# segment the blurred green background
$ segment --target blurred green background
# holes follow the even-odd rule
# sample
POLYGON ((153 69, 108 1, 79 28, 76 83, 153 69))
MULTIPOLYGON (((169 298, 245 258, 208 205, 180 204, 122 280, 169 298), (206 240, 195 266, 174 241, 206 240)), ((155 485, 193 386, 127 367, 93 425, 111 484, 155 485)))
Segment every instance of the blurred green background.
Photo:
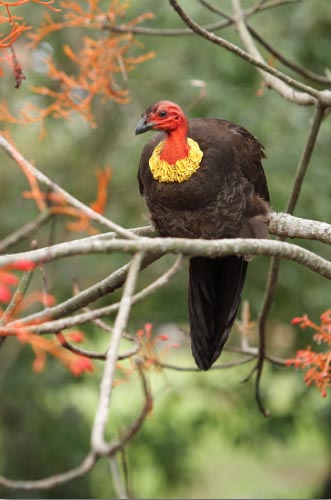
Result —
MULTIPOLYGON (((200 373, 164 371, 150 374, 155 405, 142 430, 127 448, 126 456, 133 495, 142 498, 322 498, 330 475, 330 441, 331 415, 329 399, 323 400, 317 390, 304 385, 302 372, 266 366, 261 391, 272 416, 266 419, 258 412, 254 398, 254 380, 241 384, 250 369, 250 364, 236 369, 200 373)), ((77 115, 68 121, 50 119, 47 123, 48 136, 40 142, 38 125, 10 127, 12 136, 23 155, 79 199, 89 204, 96 196, 95 168, 111 165, 113 173, 106 213, 113 221, 126 227, 148 225, 147 212, 138 191, 136 178, 139 156, 147 136, 134 137, 134 130, 141 113, 152 102, 165 98, 178 102, 190 117, 222 117, 246 127, 264 144, 268 158, 264 163, 274 211, 284 210, 314 110, 286 102, 273 92, 265 89, 260 96, 261 78, 251 66, 218 47, 194 36, 164 38, 139 36, 131 54, 156 50, 156 57, 139 65, 129 74, 127 85, 118 74, 118 84, 128 87, 132 99, 125 105, 100 101, 93 106, 98 127, 94 130, 77 115), (204 85, 203 96, 197 81, 204 85)), ((34 479, 66 470, 82 460, 88 448, 102 365, 97 362, 94 374, 76 380, 55 361, 49 360, 43 373, 35 374, 30 367, 34 356, 28 348, 9 340, 0 351, 0 472, 14 479, 34 479)), ((330 64, 331 9, 329 0, 305 0, 260 13, 249 22, 257 31, 289 58, 321 74, 330 64)), ((270 318, 268 341, 271 351, 284 357, 294 357, 296 348, 311 343, 311 333, 290 326, 291 318, 306 313, 317 322, 321 313, 330 306, 330 283, 296 264, 283 260, 277 293, 270 318)), ((128 330, 135 332, 147 322, 153 322, 155 333, 170 332, 171 338, 181 343, 181 349, 172 350, 166 361, 193 366, 187 339, 182 331, 187 332, 186 290, 186 266, 168 286, 133 308, 128 330)), ((53 35, 31 54, 23 40, 15 46, 27 78, 20 90, 15 90, 11 74, 0 80, 2 95, 17 111, 31 96, 30 85, 46 82, 44 56, 51 52, 64 69, 69 66, 60 49, 65 43, 79 49, 81 31, 65 30, 53 35)), ((330 148, 331 123, 328 116, 323 123, 295 215, 329 222, 331 217, 330 148)), ((76 257, 46 266, 48 286, 59 302, 70 295, 73 278, 84 288, 105 277, 127 260, 126 256, 115 254, 107 256, 76 257)), ((33 202, 22 199, 21 192, 28 187, 17 166, 1 153, 0 190, 1 216, 0 237, 4 237, 37 213, 33 202)), ((0 496, 6 498, 107 498, 115 496, 107 461, 100 461, 88 476, 46 492, 24 492, 0 488, 0 496)), ((138 381, 133 380, 115 389, 110 427, 112 437, 132 422, 142 402, 138 381)), ((183 26, 166 1, 131 1, 128 20, 149 10, 156 18, 143 24, 157 28, 183 26)), ((250 264, 243 297, 249 300, 253 319, 257 315, 263 295, 269 259, 261 256, 250 264)), ((63 221, 57 220, 40 231, 36 237, 40 246, 77 237, 68 232, 63 221)), ((201 24, 216 20, 198 1, 187 0, 180 3, 201 24)), ((143 273, 139 282, 140 287, 157 277, 174 259, 168 256, 143 273)), ((107 344, 106 336, 95 327, 87 327, 87 347, 102 350, 107 344)), ((37 25, 43 12, 41 6, 30 6, 20 10, 32 24, 37 25)), ((325 257, 330 257, 330 249, 320 243, 298 242, 325 257)), ((230 28, 220 34, 237 44, 237 37, 230 28)), ((36 273, 31 287, 40 288, 41 275, 36 273)), ((29 248, 30 241, 16 246, 13 251, 29 248)), ((221 7, 230 11, 230 1, 222 1, 221 7)), ((105 304, 117 298, 116 294, 99 302, 105 304)), ((233 345, 238 341, 235 330, 230 341, 233 345)), ((224 353, 221 360, 233 359, 229 353, 224 353)), ((42 104, 42 98, 33 96, 33 101, 42 104)), ((255 2, 242 1, 247 8, 255 2)))

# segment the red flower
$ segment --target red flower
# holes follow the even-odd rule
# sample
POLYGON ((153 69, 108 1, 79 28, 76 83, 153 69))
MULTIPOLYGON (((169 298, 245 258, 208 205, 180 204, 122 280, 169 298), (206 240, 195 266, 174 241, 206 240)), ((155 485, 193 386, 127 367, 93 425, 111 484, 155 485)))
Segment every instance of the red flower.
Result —
POLYGON ((298 324, 304 321, 305 318, 303 317, 295 317, 291 320, 291 324, 296 325, 294 324, 298 324))
POLYGON ((36 265, 34 262, 24 259, 21 260, 15 263, 10 267, 13 269, 14 269, 22 271, 29 271, 33 270, 36 266, 36 265))
POLYGON ((68 332, 67 337, 73 342, 78 343, 82 343, 84 340, 84 333, 80 330, 76 330, 74 331, 68 332))
POLYGON ((4 285, 5 284, 0 283, 0 302, 7 303, 9 303, 11 299, 12 293, 8 286, 4 285))
POLYGON ((156 337, 162 341, 167 341, 169 339, 168 335, 162 334, 161 334, 156 337))
POLYGON ((92 372, 94 371, 94 367, 90 359, 84 356, 81 356, 77 355, 70 361, 69 366, 70 371, 76 376, 79 376, 86 372, 92 372))

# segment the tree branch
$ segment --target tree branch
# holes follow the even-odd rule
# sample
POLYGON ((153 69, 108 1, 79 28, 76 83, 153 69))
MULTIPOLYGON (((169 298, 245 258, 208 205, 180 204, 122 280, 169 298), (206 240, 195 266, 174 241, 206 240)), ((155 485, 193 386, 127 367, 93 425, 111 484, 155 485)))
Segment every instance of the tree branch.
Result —
MULTIPOLYGON (((210 367, 209 371, 224 369, 235 367, 248 363, 256 357, 254 355, 250 355, 243 358, 234 361, 224 362, 210 367)), ((185 367, 153 360, 154 364, 163 368, 172 370, 176 371, 187 372, 200 372, 201 369, 195 366, 185 367)))
POLYGON ((97 458, 96 454, 92 451, 90 451, 80 465, 66 472, 47 477, 43 479, 26 481, 9 479, 3 476, 0 476, 0 484, 1 486, 13 489, 34 490, 46 490, 83 476, 92 469, 96 462, 97 458))
POLYGON ((144 238, 137 240, 122 240, 118 239, 109 241, 84 239, 61 243, 49 247, 8 255, 0 256, 0 266, 13 264, 23 259, 31 261, 37 264, 49 262, 65 257, 89 254, 107 254, 113 252, 135 253, 140 252, 156 254, 166 253, 181 254, 191 257, 195 256, 218 257, 230 255, 277 255, 301 264, 313 271, 329 279, 331 278, 331 263, 312 252, 293 244, 279 241, 261 239, 241 238, 214 240, 208 240, 177 238, 144 238))
POLYGON ((316 240, 324 243, 331 244, 331 225, 323 222, 299 218, 286 213, 274 213, 271 214, 268 227, 271 234, 279 236, 283 238, 300 238, 310 240, 316 240))
MULTIPOLYGON (((180 36, 194 35, 191 29, 161 28, 153 28, 137 26, 119 25, 108 24, 103 26, 104 30, 122 33, 140 34, 141 35, 169 37, 180 36)), ((213 30, 218 30, 227 27, 232 24, 232 21, 220 21, 222 22, 217 22, 206 25, 204 29, 213 30)))

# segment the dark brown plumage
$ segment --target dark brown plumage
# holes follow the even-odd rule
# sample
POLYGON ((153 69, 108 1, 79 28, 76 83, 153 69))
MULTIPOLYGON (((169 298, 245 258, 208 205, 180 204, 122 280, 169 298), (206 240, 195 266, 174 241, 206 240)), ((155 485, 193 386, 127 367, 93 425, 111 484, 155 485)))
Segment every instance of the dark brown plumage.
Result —
MULTIPOLYGON (((180 107, 168 101, 161 101, 148 109, 138 124, 136 134, 150 129, 163 131, 154 136, 144 147, 141 157, 138 176, 140 192, 144 197, 153 222, 161 236, 211 239, 245 237, 267 237, 267 219, 269 208, 269 193, 261 161, 265 157, 260 143, 247 130, 228 121, 217 119, 195 119, 188 121, 180 107), (161 182, 154 179, 148 162, 154 149, 162 140, 166 140, 164 160, 171 155, 171 161, 184 158, 186 136, 197 142, 203 154, 200 166, 189 179, 182 182, 161 182)), ((207 370, 220 354, 229 334, 239 306, 246 273, 247 263, 243 257, 231 256, 224 258, 195 257, 190 259, 189 274, 189 305, 190 331, 193 355, 200 368, 207 370)))

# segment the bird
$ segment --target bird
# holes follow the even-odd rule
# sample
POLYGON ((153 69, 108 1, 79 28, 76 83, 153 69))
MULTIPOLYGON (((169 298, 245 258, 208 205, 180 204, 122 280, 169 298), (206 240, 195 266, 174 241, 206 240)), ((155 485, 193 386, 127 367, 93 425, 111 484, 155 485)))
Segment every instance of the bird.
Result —
MULTIPOLYGON (((271 209, 269 192, 266 178, 261 161, 266 158, 262 144, 245 128, 223 119, 215 118, 194 118, 189 120, 180 106, 174 102, 163 100, 149 106, 141 116, 135 131, 136 135, 151 131, 157 131, 144 147, 140 159, 138 173, 139 190, 145 201, 153 224, 162 237, 202 239, 245 238, 266 238, 268 234, 268 222, 271 209)), ((215 258, 200 256, 191 257, 189 263, 188 308, 192 354, 198 367, 207 371, 219 357, 228 338, 239 307, 247 270, 248 256, 229 255, 215 258)))

